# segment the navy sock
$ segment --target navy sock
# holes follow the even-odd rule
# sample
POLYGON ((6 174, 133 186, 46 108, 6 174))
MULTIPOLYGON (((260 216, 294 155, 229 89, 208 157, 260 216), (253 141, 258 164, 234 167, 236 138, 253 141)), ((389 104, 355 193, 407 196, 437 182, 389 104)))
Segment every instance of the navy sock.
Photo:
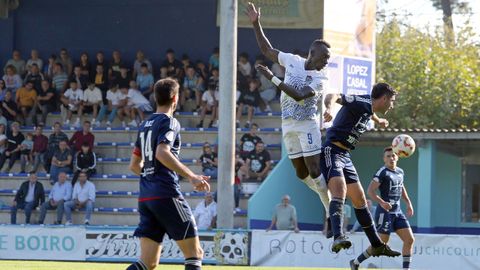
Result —
POLYGON ((329 211, 331 224, 332 231, 335 239, 342 235, 343 219, 343 208, 345 200, 341 198, 337 198, 335 197, 331 199, 329 207, 329 211))
POLYGON ((412 261, 411 255, 403 255, 403 268, 406 269, 410 269, 411 259, 412 261))
POLYGON ((363 208, 355 208, 355 212, 357 219, 359 223, 362 227, 370 242, 373 247, 378 247, 382 245, 383 243, 379 237, 375 228, 372 217, 368 209, 364 206, 363 208))
POLYGON ((366 249, 364 252, 357 257, 354 261, 354 262, 356 265, 360 265, 360 264, 371 256, 366 249))
POLYGON ((202 263, 201 259, 194 257, 190 257, 192 258, 186 258, 185 261, 185 270, 201 270, 202 263))
POLYGON ((130 265, 126 270, 148 270, 147 266, 140 260, 130 265))

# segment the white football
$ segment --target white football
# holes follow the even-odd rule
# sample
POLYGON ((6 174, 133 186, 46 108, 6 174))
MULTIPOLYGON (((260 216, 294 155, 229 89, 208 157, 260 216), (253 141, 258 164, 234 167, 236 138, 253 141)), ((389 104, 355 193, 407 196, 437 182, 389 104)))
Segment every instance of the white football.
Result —
POLYGON ((397 154, 400 158, 405 158, 411 156, 415 151, 415 142, 413 138, 406 134, 400 134, 395 137, 392 142, 392 146, 393 152, 397 154))

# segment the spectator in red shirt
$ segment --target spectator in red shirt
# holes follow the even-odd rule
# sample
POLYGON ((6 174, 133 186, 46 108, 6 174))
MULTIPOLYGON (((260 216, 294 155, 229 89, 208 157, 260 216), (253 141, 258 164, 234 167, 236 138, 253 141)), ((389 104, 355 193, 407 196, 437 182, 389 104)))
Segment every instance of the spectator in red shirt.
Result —
POLYGON ((33 150, 32 148, 33 158, 34 162, 33 173, 36 173, 41 163, 44 168, 44 170, 46 170, 45 166, 42 164, 45 164, 45 155, 47 151, 48 145, 48 138, 44 135, 43 134, 43 125, 38 125, 35 130, 35 134, 33 140, 33 150))
POLYGON ((80 151, 82 146, 85 142, 89 145, 90 149, 93 149, 94 142, 95 138, 93 134, 91 132, 91 125, 90 121, 85 121, 83 124, 83 129, 74 133, 72 137, 69 142, 70 147, 71 147, 73 152, 71 153, 75 154, 80 151))

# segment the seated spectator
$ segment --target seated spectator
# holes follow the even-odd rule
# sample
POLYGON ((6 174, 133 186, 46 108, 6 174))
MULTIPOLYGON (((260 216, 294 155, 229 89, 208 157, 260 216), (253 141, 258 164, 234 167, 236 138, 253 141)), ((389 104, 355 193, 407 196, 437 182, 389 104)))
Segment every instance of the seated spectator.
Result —
POLYGON ((96 173, 96 155, 91 149, 88 142, 84 142, 81 147, 81 151, 77 152, 74 164, 74 174, 72 180, 72 185, 75 185, 76 182, 80 173, 82 172, 86 173, 88 180, 92 175, 96 173))
POLYGON ((213 199, 213 194, 207 191, 204 198, 196 207, 193 213, 198 229, 203 230, 210 230, 216 227, 216 217, 217 215, 216 204, 213 199))
POLYGON ((0 155, 4 155, 5 150, 6 152, 8 142, 7 137, 5 134, 6 130, 6 125, 2 123, 1 125, 0 123, 0 155))
POLYGON ((59 148, 60 141, 68 141, 68 137, 61 129, 61 125, 59 122, 55 122, 53 126, 53 133, 49 135, 47 152, 45 157, 46 161, 45 165, 46 165, 45 169, 49 172, 50 172, 50 167, 52 159, 55 153, 59 148))
POLYGON ((73 70, 73 63, 68 53, 67 49, 63 48, 60 51, 60 56, 61 57, 57 58, 57 62, 61 64, 65 71, 67 75, 70 74, 72 74, 73 70))
POLYGON ((202 77, 203 81, 206 82, 208 81, 209 77, 208 75, 209 71, 208 71, 206 66, 205 63, 200 60, 197 60, 195 66, 195 70, 200 77, 202 77))
POLYGON ((83 112, 89 113, 92 112, 92 123, 98 124, 95 122, 98 114, 99 108, 103 105, 102 94, 100 89, 96 87, 95 88, 95 83, 91 82, 88 84, 88 88, 84 90, 83 95, 83 112))
POLYGON ((149 59, 145 58, 144 52, 142 50, 138 50, 136 54, 136 59, 134 63, 133 70, 133 77, 137 78, 136 77, 140 72, 141 66, 142 64, 146 64, 150 73, 154 72, 153 71, 152 65, 149 59))
POLYGON ((48 138, 44 135, 43 134, 43 125, 38 125, 35 129, 35 134, 33 138, 33 147, 32 151, 33 163, 33 167, 32 172, 36 173, 37 172, 40 165, 44 166, 45 171, 47 171, 45 163, 46 163, 46 155, 48 148, 48 138))
POLYGON ((70 152, 70 149, 68 148, 67 141, 60 141, 59 145, 59 149, 55 152, 52 158, 51 166, 50 171, 50 182, 52 185, 58 181, 58 174, 62 172, 66 173, 70 173, 71 171, 70 167, 72 163, 72 156, 70 152))
POLYGON ((126 89, 122 89, 124 94, 127 98, 127 105, 124 109, 126 114, 130 116, 131 121, 128 125, 136 128, 138 124, 136 120, 136 114, 138 113, 141 123, 145 118, 144 112, 150 112, 153 110, 150 103, 148 99, 146 99, 136 87, 136 82, 131 80, 130 85, 130 89, 128 89, 128 92, 125 92, 126 89))
POLYGON ((259 81, 256 79, 252 79, 249 84, 249 89, 242 92, 237 103, 238 104, 237 113, 236 120, 237 118, 236 127, 239 128, 240 126, 240 121, 245 105, 247 108, 247 120, 244 128, 249 128, 252 121, 253 115, 256 108, 260 106, 261 101, 261 97, 258 90, 259 88, 259 81))
POLYGON ((120 73, 119 77, 116 78, 113 84, 116 85, 118 85, 119 88, 128 88, 129 86, 129 84, 132 79, 132 77, 130 76, 128 68, 125 66, 121 66, 120 69, 120 73))
POLYGON ((11 209, 11 224, 16 224, 16 219, 17 209, 24 209, 26 218, 25 221, 26 224, 30 224, 31 213, 35 208, 44 203, 45 199, 45 194, 43 185, 37 181, 37 175, 33 173, 29 175, 29 180, 22 183, 14 198, 13 203, 11 209))
POLYGON ((18 89, 16 93, 16 103, 19 108, 21 113, 19 118, 21 118, 22 125, 31 125, 34 119, 36 112, 33 108, 37 101, 37 93, 33 87, 33 82, 27 82, 24 87, 18 89))
POLYGON ((213 69, 218 69, 219 67, 219 48, 217 47, 216 46, 213 50, 212 54, 209 58, 209 70, 211 73, 213 69))
POLYGON ((86 173, 82 172, 78 176, 78 181, 73 188, 72 199, 64 204, 64 208, 66 217, 66 221, 65 225, 72 225, 72 221, 71 214, 72 210, 78 209, 81 210, 85 209, 85 217, 84 224, 89 226, 92 212, 94 208, 94 204, 96 196, 96 191, 95 186, 92 182, 88 181, 86 173))
POLYGON ((31 133, 27 133, 25 138, 20 145, 21 163, 21 169, 20 173, 25 173, 26 171, 26 166, 30 164, 32 164, 32 158, 33 142, 33 134, 31 133))
MULTIPOLYGON (((41 83, 41 88, 37 90, 37 98, 36 107, 41 113, 41 123, 45 125, 47 118, 48 114, 56 110, 56 91, 51 86, 49 80, 43 80, 41 83)), ((34 117, 34 123, 38 122, 36 114, 34 117)))
POLYGON ((85 90, 88 86, 90 80, 88 76, 83 74, 82 72, 82 68, 79 66, 75 66, 73 72, 73 74, 69 77, 69 81, 76 81, 77 83, 77 87, 83 90, 85 90))
POLYGON ((54 225, 62 224, 63 215, 64 211, 64 203, 71 200, 72 192, 72 184, 67 181, 67 173, 61 172, 58 176, 58 182, 55 183, 49 193, 48 200, 44 202, 41 206, 40 211, 39 224, 44 224, 45 219, 47 210, 56 210, 56 218, 54 222, 54 225))
POLYGON ((7 133, 8 144, 7 148, 4 153, 0 157, 0 169, 2 168, 7 158, 9 158, 8 168, 3 172, 9 173, 13 166, 16 160, 20 159, 20 144, 24 141, 25 137, 20 131, 18 122, 13 122, 11 125, 11 131, 7 133))
POLYGON ((3 101, 5 94, 7 90, 5 83, 6 82, 2 79, 0 79, 0 102, 3 101))
POLYGON ((14 94, 22 85, 22 81, 21 76, 17 74, 17 72, 14 66, 9 64, 6 68, 5 74, 2 78, 5 83, 6 89, 13 92, 14 94))
POLYGON ((166 58, 163 62, 161 66, 161 76, 177 78, 178 80, 181 71, 182 65, 182 64, 179 60, 175 58, 175 53, 173 49, 168 49, 166 52, 166 58))
POLYGON ((87 121, 84 121, 82 130, 76 131, 73 135, 69 141, 69 144, 72 150, 74 155, 82 150, 82 145, 86 144, 90 147, 88 148, 93 149, 95 138, 95 137, 91 132, 91 122, 87 121))
POLYGON ((12 92, 8 89, 5 94, 4 100, 1 102, 1 106, 2 114, 7 120, 8 124, 14 122, 17 115, 17 105, 13 99, 12 96, 12 92))
POLYGON ((255 179, 259 181, 263 181, 269 173, 271 166, 271 161, 269 152, 264 148, 264 143, 260 140, 256 145, 254 150, 247 156, 246 165, 243 170, 248 179, 255 179))
POLYGON ((202 100, 200 120, 199 124, 197 125, 198 129, 203 127, 203 122, 205 118, 207 112, 210 112, 212 116, 210 123, 208 126, 209 128, 214 127, 218 127, 218 113, 219 97, 219 93, 218 89, 216 89, 214 84, 210 85, 209 84, 207 91, 204 92, 202 96, 202 100))
POLYGON ((211 145, 207 141, 203 146, 203 152, 198 161, 196 163, 201 164, 204 175, 209 176, 212 178, 216 179, 217 177, 217 162, 218 162, 216 153, 212 151, 211 145))
POLYGON ((219 89, 219 70, 217 68, 213 68, 211 71, 211 74, 208 80, 208 85, 215 85, 215 88, 218 89, 219 89))
POLYGON ((253 123, 250 128, 250 129, 249 133, 246 133, 241 137, 240 142, 240 153, 241 157, 245 160, 250 152, 254 151, 255 149, 256 144, 262 140, 258 135, 257 137, 258 125, 255 123, 253 123))
POLYGON ((84 97, 82 89, 78 88, 78 85, 76 81, 70 81, 70 88, 66 90, 61 99, 63 106, 67 111, 67 115, 64 124, 69 127, 73 113, 76 112, 77 114, 77 118, 74 124, 75 128, 80 126, 80 119, 83 113, 83 101, 84 97))
POLYGON ((40 73, 40 69, 38 68, 37 64, 32 64, 31 68, 30 66, 30 71, 26 76, 24 80, 24 84, 26 84, 27 82, 31 82, 33 83, 33 87, 37 92, 41 87, 41 81, 45 79, 43 75, 43 74, 40 73))
POLYGON ((52 54, 48 59, 48 61, 46 65, 44 67, 42 72, 47 79, 52 80, 54 73, 55 66, 57 62, 56 63, 57 56, 54 54, 52 54))
POLYGON ((272 218, 271 225, 267 228, 267 232, 268 231, 272 230, 275 225, 277 230, 293 230, 298 233, 299 231, 297 220, 296 208, 290 204, 290 196, 285 194, 282 198, 282 203, 276 205, 272 218))
POLYGON ((26 72, 25 66, 26 66, 25 62, 21 57, 20 53, 18 50, 14 50, 12 55, 12 59, 9 59, 5 65, 4 70, 6 73, 6 68, 7 70, 8 66, 13 66, 18 75, 23 78, 26 72))
POLYGON ((27 71, 28 73, 32 73, 32 66, 35 64, 40 72, 41 71, 43 70, 43 61, 40 57, 39 59, 39 54, 37 50, 36 49, 32 49, 31 52, 31 58, 29 59, 28 60, 26 64, 27 71))
POLYGON ((112 54, 112 60, 109 66, 108 73, 110 82, 111 81, 115 81, 115 79, 119 77, 120 73, 120 68, 123 64, 123 62, 121 58, 121 54, 118 50, 114 50, 112 54))
POLYGON ((248 59, 248 57, 249 57, 247 53, 244 52, 239 55, 238 65, 238 69, 239 71, 244 77, 249 78, 252 76, 252 68, 251 64, 248 59))
MULTIPOLYGON (((108 74, 109 66, 105 59, 104 53, 102 51, 98 51, 96 54, 96 57, 94 62, 92 66, 92 69, 90 73, 92 79, 95 79, 95 77, 98 73, 98 69, 97 68, 99 65, 102 66, 102 73, 105 80, 107 80, 108 74)), ((102 89, 101 87, 98 88, 102 89)))
POLYGON ((67 90, 68 82, 68 77, 67 73, 65 73, 64 69, 61 63, 55 63, 53 69, 52 85, 55 90, 56 90, 57 96, 60 96, 62 92, 63 93, 66 88, 67 90))
POLYGON ((242 187, 241 185, 243 180, 246 176, 244 175, 240 169, 245 165, 245 162, 241 157, 239 153, 236 153, 235 158, 235 169, 234 190, 234 196, 235 212, 237 212, 241 211, 240 207, 239 206, 242 187))
POLYGON ((142 93, 142 95, 148 99, 151 94, 153 90, 154 80, 153 75, 149 72, 147 64, 143 64, 142 63, 140 72, 137 76, 136 79, 136 83, 140 92, 142 93))
POLYGON ((85 76, 87 76, 88 80, 90 80, 90 72, 92 68, 92 66, 89 60, 89 57, 87 53, 85 52, 83 52, 80 57, 80 61, 78 64, 81 70, 81 74, 85 76))
POLYGON ((106 124, 107 127, 110 127, 114 121, 117 114, 118 114, 124 128, 126 125, 124 121, 123 114, 119 114, 119 110, 123 110, 124 106, 125 106, 126 102, 122 102, 126 99, 126 96, 118 89, 120 85, 114 84, 107 92, 106 96, 107 104, 102 106, 99 113, 98 117, 95 122, 96 127, 100 126, 107 112, 110 112, 106 124))
POLYGON ((205 91, 202 78, 196 74, 196 72, 193 66, 187 67, 186 75, 184 79, 181 104, 183 106, 186 100, 191 99, 194 95, 197 110, 201 109, 200 108, 201 102, 203 92, 205 91))
POLYGON ((106 92, 108 89, 108 84, 109 82, 104 70, 104 66, 100 64, 99 63, 96 67, 96 72, 93 76, 93 80, 95 84, 95 86, 101 90, 102 92, 102 98, 104 101, 104 105, 105 103, 106 92))

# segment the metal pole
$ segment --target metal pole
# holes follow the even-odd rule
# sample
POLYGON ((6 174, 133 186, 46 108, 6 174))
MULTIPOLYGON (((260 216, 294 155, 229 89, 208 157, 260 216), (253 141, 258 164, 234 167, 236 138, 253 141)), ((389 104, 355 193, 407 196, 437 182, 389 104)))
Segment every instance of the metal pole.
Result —
POLYGON ((220 70, 219 89, 220 93, 219 102, 219 137, 218 158, 219 162, 218 166, 217 209, 217 228, 229 229, 233 228, 233 221, 234 199, 233 195, 235 144, 235 109, 237 61, 237 0, 222 0, 220 5, 221 15, 220 38, 220 70))

